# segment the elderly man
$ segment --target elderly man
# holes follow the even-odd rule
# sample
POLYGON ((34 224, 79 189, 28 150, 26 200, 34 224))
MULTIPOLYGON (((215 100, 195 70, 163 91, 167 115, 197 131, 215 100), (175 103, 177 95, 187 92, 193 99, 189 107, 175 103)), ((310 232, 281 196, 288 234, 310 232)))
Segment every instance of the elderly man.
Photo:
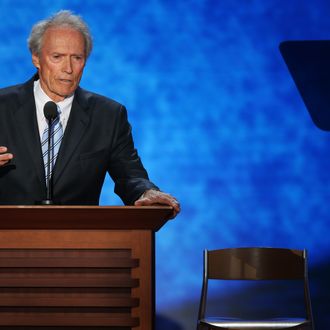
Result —
POLYGON ((32 204, 46 198, 47 184, 47 175, 51 176, 54 203, 68 205, 97 205, 106 173, 110 174, 115 183, 115 191, 127 205, 148 205, 161 204, 173 206, 173 217, 181 210, 176 199, 170 195, 162 192, 150 181, 134 146, 133 141, 125 107, 115 101, 80 88, 79 84, 88 57, 92 48, 92 40, 88 27, 82 19, 68 11, 60 11, 49 19, 39 22, 33 27, 28 41, 33 63, 38 73, 26 83, 0 90, 0 204, 32 204), (58 111, 52 125, 48 125, 44 112, 45 104, 49 101, 55 102, 58 111), (54 150, 49 150, 47 140, 51 135, 54 140, 54 150), (49 165, 46 157, 51 151, 53 158, 49 165), (50 126, 51 133, 47 132, 50 126))

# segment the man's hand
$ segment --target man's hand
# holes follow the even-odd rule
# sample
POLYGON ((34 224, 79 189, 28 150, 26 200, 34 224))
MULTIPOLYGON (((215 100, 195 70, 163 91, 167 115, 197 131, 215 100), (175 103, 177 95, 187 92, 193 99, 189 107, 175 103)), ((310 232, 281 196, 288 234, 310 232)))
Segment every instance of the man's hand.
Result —
POLYGON ((173 207, 173 213, 171 217, 172 218, 174 218, 180 211, 180 205, 178 201, 172 196, 171 195, 157 190, 151 189, 145 192, 137 201, 136 200, 134 206, 150 206, 159 204, 163 205, 167 205, 173 207))
POLYGON ((7 153, 7 148, 3 146, 0 146, 0 167, 6 164, 12 159, 13 159, 13 155, 11 153, 7 153))

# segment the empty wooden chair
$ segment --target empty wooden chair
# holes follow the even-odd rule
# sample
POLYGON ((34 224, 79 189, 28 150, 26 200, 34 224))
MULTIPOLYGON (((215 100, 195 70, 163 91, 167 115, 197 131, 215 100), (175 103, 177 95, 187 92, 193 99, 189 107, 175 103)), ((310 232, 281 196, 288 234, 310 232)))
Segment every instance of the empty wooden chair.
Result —
POLYGON ((199 310, 197 326, 197 330, 205 330, 228 329, 243 330, 247 329, 252 330, 277 329, 306 330, 314 330, 308 281, 307 266, 307 255, 306 250, 295 250, 279 248, 262 248, 255 247, 251 248, 231 248, 210 251, 204 250, 204 266, 202 291, 199 310), (304 292, 304 300, 306 313, 303 318, 281 318, 249 319, 218 317, 219 316, 206 317, 206 309, 208 294, 208 284, 209 280, 300 280, 303 282, 304 292))

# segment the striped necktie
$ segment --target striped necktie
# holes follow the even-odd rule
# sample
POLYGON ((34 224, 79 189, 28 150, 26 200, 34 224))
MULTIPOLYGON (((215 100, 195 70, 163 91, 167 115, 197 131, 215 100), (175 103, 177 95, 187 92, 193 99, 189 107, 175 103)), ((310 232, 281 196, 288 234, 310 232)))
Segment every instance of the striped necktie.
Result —
POLYGON ((56 118, 52 122, 50 129, 51 129, 50 142, 50 150, 48 150, 48 138, 49 124, 43 133, 42 140, 42 149, 44 164, 45 169, 46 183, 48 183, 48 178, 51 178, 53 170, 56 160, 62 139, 63 135, 63 131, 62 126, 60 119, 60 114, 61 112, 58 106, 58 114, 56 118), (50 173, 48 173, 48 153, 50 153, 50 173))

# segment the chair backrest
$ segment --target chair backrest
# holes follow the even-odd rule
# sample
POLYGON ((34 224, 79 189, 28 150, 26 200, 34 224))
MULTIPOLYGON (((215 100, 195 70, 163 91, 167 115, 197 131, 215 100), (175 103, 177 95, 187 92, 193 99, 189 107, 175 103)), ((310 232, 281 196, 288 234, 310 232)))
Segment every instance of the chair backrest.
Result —
POLYGON ((232 248, 209 251, 205 251, 204 260, 204 270, 208 273, 204 274, 210 279, 255 280, 269 280, 292 279, 303 279, 305 276, 306 251, 302 250, 295 250, 279 248, 254 248, 232 248))
POLYGON ((304 288, 305 304, 307 319, 312 321, 312 314, 309 290, 307 268, 307 250, 297 250, 280 248, 250 247, 248 248, 232 248, 208 251, 204 250, 204 273, 202 291, 199 312, 199 319, 203 319, 205 315, 208 285, 208 279, 236 280, 303 280, 304 284, 304 288))

